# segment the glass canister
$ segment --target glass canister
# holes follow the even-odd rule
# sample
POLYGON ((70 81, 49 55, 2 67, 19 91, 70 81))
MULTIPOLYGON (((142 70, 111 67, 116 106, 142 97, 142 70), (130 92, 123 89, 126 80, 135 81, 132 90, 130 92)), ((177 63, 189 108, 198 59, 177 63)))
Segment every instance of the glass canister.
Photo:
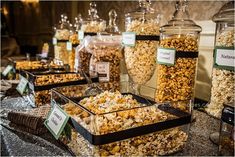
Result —
POLYGON ((222 111, 221 122, 220 129, 219 146, 219 154, 217 155, 229 156, 233 156, 234 154, 234 150, 235 150, 234 146, 235 140, 235 135, 234 118, 234 102, 231 104, 225 105, 222 111))
POLYGON ((123 42, 125 46, 124 54, 125 62, 129 76, 131 78, 131 82, 138 86, 134 86, 135 92, 139 93, 140 85, 145 84, 151 78, 154 73, 156 64, 156 50, 158 46, 159 40, 160 16, 150 7, 151 3, 149 0, 139 0, 139 6, 136 10, 125 15, 125 31, 127 31, 123 33, 123 42), (132 37, 134 41, 132 45, 127 45, 125 40, 128 39, 127 35, 133 35, 132 37))
POLYGON ((80 30, 84 32, 85 33, 92 33, 103 32, 105 30, 106 26, 106 21, 99 18, 98 14, 97 13, 96 4, 95 2, 91 2, 90 5, 90 9, 88 11, 89 17, 86 19, 82 21, 81 28, 80 30))
POLYGON ((222 7, 218 13, 214 15, 213 20, 216 24, 216 33, 214 53, 214 62, 212 72, 212 80, 211 95, 210 102, 207 106, 206 110, 209 114, 219 118, 221 117, 221 113, 223 108, 223 104, 230 103, 235 101, 235 93, 234 95, 235 87, 235 74, 234 70, 235 66, 235 59, 234 42, 235 44, 234 35, 234 30, 235 26, 234 21, 234 1, 230 1, 222 7))
POLYGON ((120 34, 119 28, 117 26, 115 21, 116 21, 117 14, 115 10, 110 10, 109 13, 109 25, 106 30, 107 32, 101 33, 103 34, 100 33, 96 36, 91 37, 91 39, 87 45, 86 46, 87 51, 91 53, 92 55, 90 61, 90 76, 98 76, 101 87, 106 90, 114 90, 112 91, 120 90, 120 64, 122 57, 123 59, 122 50, 123 50, 122 45, 122 37, 120 34))
POLYGON ((68 21, 66 20, 68 19, 66 15, 62 14, 61 17, 61 21, 57 26, 55 29, 55 34, 53 38, 54 50, 54 54, 55 62, 57 63, 68 64, 68 54, 66 46, 68 41, 69 41, 70 33, 70 26, 68 21))
POLYGON ((102 32, 105 30, 106 26, 106 21, 99 18, 98 13, 97 15, 96 3, 92 2, 90 4, 90 10, 89 8, 88 13, 89 17, 86 19, 81 21, 81 27, 78 33, 78 37, 81 42, 82 42, 76 50, 75 58, 76 58, 75 69, 82 68, 85 73, 88 74, 89 74, 89 65, 91 56, 92 55, 85 50, 85 45, 89 39, 85 41, 81 41, 87 36, 93 36, 97 34, 98 32, 102 32))
POLYGON ((76 48, 80 43, 80 41, 78 37, 78 32, 81 26, 82 18, 80 13, 76 18, 75 16, 75 22, 73 26, 73 29, 71 30, 71 34, 69 38, 69 42, 72 44, 68 45, 67 44, 67 49, 69 52, 69 56, 68 60, 70 68, 71 71, 75 71, 75 54, 76 48), (70 50, 70 45, 72 45, 72 46, 70 50))
POLYGON ((189 17, 188 8, 188 4, 187 0, 181 0, 176 2, 176 10, 173 16, 172 20, 169 21, 167 25, 162 26, 160 29, 160 45, 158 49, 157 56, 157 87, 155 98, 157 102, 175 101, 188 100, 193 99, 194 95, 194 88, 195 84, 198 55, 199 38, 201 30, 201 27, 195 24, 189 17))

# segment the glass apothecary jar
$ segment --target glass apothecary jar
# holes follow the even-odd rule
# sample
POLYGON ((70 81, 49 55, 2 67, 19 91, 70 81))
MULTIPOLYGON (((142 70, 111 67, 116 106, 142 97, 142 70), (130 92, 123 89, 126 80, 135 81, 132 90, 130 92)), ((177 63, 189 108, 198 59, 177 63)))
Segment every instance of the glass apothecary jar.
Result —
POLYGON ((122 37, 120 34, 119 28, 117 26, 115 22, 116 20, 117 14, 115 10, 111 10, 109 13, 109 26, 106 30, 108 32, 100 33, 96 36, 91 37, 89 41, 86 45, 86 50, 90 53, 92 54, 90 61, 90 66, 89 71, 91 76, 95 77, 98 76, 100 84, 102 84, 103 85, 105 90, 114 90, 112 91, 120 90, 120 63, 123 56, 122 52, 123 48, 122 43, 122 37))
POLYGON ((160 45, 158 49, 157 56, 157 88, 155 97, 155 101, 161 102, 172 101, 180 101, 193 99, 194 95, 194 88, 195 84, 198 55, 199 38, 201 30, 201 27, 195 24, 189 17, 188 9, 187 8, 189 3, 185 0, 181 0, 176 2, 176 10, 174 14, 172 19, 165 25, 160 28, 161 37, 160 41, 160 45))
POLYGON ((211 95, 210 102, 207 106, 206 110, 209 114, 214 116, 220 118, 224 103, 227 104, 235 101, 235 96, 234 92, 235 88, 235 74, 234 70, 235 66, 235 59, 234 42, 235 44, 234 35, 234 30, 235 26, 234 21, 234 13, 235 9, 233 0, 224 5, 217 14, 214 15, 213 20, 216 24, 216 33, 214 53, 214 62, 212 72, 212 80, 211 95))
POLYGON ((59 64, 63 63, 61 64, 68 64, 68 54, 66 46, 67 46, 67 42, 69 41, 69 38, 71 34, 70 29, 71 31, 71 28, 68 19, 66 15, 62 14, 61 16, 61 20, 57 26, 57 27, 54 28, 55 34, 53 38, 54 50, 54 54, 55 62, 59 64))
POLYGON ((78 33, 78 37, 81 42, 79 46, 79 47, 76 48, 75 57, 75 70, 77 70, 80 68, 82 68, 85 73, 88 74, 89 74, 89 65, 91 56, 92 55, 85 50, 85 45, 87 42, 86 38, 85 40, 84 38, 89 35, 89 36, 93 36, 97 34, 98 32, 102 32, 105 30, 106 26, 106 21, 99 18, 98 13, 97 15, 96 3, 92 2, 90 4, 90 8, 88 11, 89 17, 81 22, 81 27, 78 33))
POLYGON ((88 11, 89 17, 86 19, 82 21, 81 30, 82 31, 85 33, 92 33, 103 32, 105 30, 106 26, 106 21, 99 18, 98 14, 97 13, 96 4, 95 2, 91 2, 90 5, 90 9, 88 11))
POLYGON ((160 15, 155 12, 150 6, 151 5, 150 1, 146 0, 139 0, 139 6, 136 10, 125 15, 125 31, 127 31, 123 33, 123 41, 125 45, 124 55, 125 59, 125 63, 127 68, 127 70, 132 82, 136 85, 138 85, 134 87, 135 92, 139 93, 139 89, 140 85, 145 84, 151 78, 154 73, 156 64, 156 50, 158 46, 159 41, 160 15), (132 34, 134 42, 130 45, 125 44, 125 37, 128 33, 128 35, 132 34))

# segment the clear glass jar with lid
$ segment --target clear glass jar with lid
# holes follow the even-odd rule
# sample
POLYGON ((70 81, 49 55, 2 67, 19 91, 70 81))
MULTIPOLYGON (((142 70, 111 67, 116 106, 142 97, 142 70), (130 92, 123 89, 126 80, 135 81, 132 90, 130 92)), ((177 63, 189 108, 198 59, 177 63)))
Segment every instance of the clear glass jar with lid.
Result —
POLYGON ((136 10, 125 15, 125 31, 127 31, 123 33, 123 41, 125 45, 124 55, 126 67, 130 78, 132 83, 134 83, 134 89, 136 93, 139 93, 140 85, 145 84, 151 78, 154 73, 156 64, 156 50, 158 46, 159 40, 160 16, 160 14, 156 13, 154 9, 151 8, 151 2, 148 0, 139 0, 139 6, 136 10), (130 34, 134 35, 134 44, 130 45, 125 44, 125 41, 124 41, 126 34, 130 34))
POLYGON ((235 65, 235 59, 234 42, 235 44, 234 36, 235 32, 234 31, 235 26, 234 21, 234 14, 235 10, 234 5, 234 1, 230 1, 223 6, 218 13, 213 16, 213 20, 216 24, 216 33, 214 53, 214 60, 212 72, 212 81, 211 94, 210 103, 208 103, 206 110, 208 113, 216 117, 220 118, 223 107, 223 104, 231 103, 235 101, 235 93, 234 95, 235 87, 235 71, 234 73, 235 65))
POLYGON ((173 18, 165 25, 160 28, 160 45, 158 49, 157 56, 157 88, 155 96, 155 100, 158 102, 189 100, 194 98, 194 88, 195 84, 196 74, 198 55, 199 37, 200 37, 201 27, 195 24, 195 22, 190 19, 188 11, 188 0, 178 0, 175 5, 176 9, 174 13, 173 18))
POLYGON ((62 14, 61 16, 61 20, 57 26, 57 27, 54 28, 55 34, 53 38, 54 49, 54 53, 55 63, 62 64, 68 64, 68 54, 66 46, 68 41, 71 34, 71 27, 69 23, 68 18, 65 14, 62 14))
MULTIPOLYGON (((95 2, 91 2, 90 5, 90 10, 89 8, 88 13, 89 17, 87 19, 83 20, 82 20, 80 29, 78 33, 78 36, 79 40, 83 40, 87 35, 93 36, 97 34, 98 32, 102 32, 105 30, 106 26, 106 21, 99 18, 98 14, 97 13, 96 4, 95 2)), ((86 51, 85 48, 85 42, 84 40, 76 50, 75 59, 76 57, 75 66, 76 66, 75 69, 82 68, 85 73, 88 74, 89 74, 89 70, 90 64, 89 66, 91 55, 91 54, 86 51)))
POLYGON ((92 33, 103 32, 105 30, 106 26, 106 21, 102 19, 100 19, 97 13, 96 4, 95 2, 91 2, 90 5, 90 10, 89 8, 88 13, 89 17, 86 19, 82 21, 81 30, 82 31, 85 33, 92 33))
POLYGON ((120 62, 123 57, 122 50, 123 50, 122 41, 122 37, 120 34, 119 28, 117 26, 115 21, 116 21, 117 14, 115 10, 110 10, 109 15, 109 25, 106 30, 107 32, 100 33, 96 36, 91 37, 89 42, 87 43, 86 48, 87 51, 92 54, 90 61, 90 76, 98 76, 101 88, 107 90, 114 90, 112 91, 120 90, 120 62))

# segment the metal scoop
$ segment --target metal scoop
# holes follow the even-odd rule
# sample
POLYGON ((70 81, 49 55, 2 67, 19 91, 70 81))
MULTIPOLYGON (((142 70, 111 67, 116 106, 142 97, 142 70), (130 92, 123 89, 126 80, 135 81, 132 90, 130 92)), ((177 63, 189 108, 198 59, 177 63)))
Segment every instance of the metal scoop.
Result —
POLYGON ((93 84, 91 79, 89 79, 91 78, 87 76, 85 72, 81 69, 82 70, 80 70, 83 75, 85 78, 88 84, 88 87, 85 92, 85 95, 90 96, 91 95, 95 95, 99 94, 103 92, 103 90, 98 87, 97 84, 93 84))

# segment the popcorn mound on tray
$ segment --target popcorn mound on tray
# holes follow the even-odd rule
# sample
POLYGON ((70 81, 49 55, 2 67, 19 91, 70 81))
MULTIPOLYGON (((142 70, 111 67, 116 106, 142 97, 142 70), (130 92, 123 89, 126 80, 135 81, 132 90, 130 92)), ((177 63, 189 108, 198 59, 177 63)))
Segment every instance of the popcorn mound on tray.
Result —
MULTIPOLYGON (((155 123, 175 118, 175 116, 158 109, 156 105, 149 106, 138 102, 130 95, 123 95, 119 92, 110 92, 106 91, 98 95, 82 99, 79 104, 88 110, 94 114, 92 114, 82 109, 78 106, 74 104, 70 103, 65 104, 63 108, 66 112, 80 124, 89 131, 93 134, 100 135, 119 131, 155 123)), ((99 146, 93 146, 80 135, 75 136, 68 144, 72 151, 77 153, 75 155, 96 155, 100 156, 115 155, 162 155, 171 153, 175 152, 179 150, 183 147, 187 140, 188 135, 178 127, 170 129, 152 133, 145 135, 106 144, 99 146), (151 151, 148 151, 150 145, 151 147, 151 151)))

